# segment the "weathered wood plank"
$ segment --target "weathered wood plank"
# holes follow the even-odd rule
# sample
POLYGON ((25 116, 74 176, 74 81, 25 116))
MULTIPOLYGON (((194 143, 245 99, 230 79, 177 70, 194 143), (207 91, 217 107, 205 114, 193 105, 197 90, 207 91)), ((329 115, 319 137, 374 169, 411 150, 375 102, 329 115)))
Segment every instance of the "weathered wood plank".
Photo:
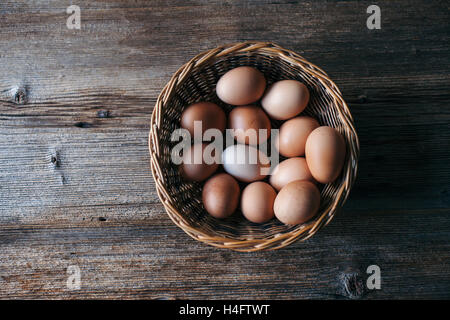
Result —
MULTIPOLYGON (((148 166, 149 161, 147 142, 151 107, 147 103, 128 97, 114 99, 97 97, 98 102, 86 102, 84 97, 75 98, 68 104, 39 104, 16 107, 4 103, 0 117, 0 133, 4 138, 0 143, 4 161, 0 163, 0 170, 4 172, 2 179, 4 189, 8 188, 12 192, 0 194, 5 209, 21 205, 71 205, 111 203, 117 200, 142 202, 156 197, 148 166), (57 164, 52 162, 52 156, 57 158, 57 164)), ((423 98, 416 87, 404 88, 404 97, 398 97, 394 90, 371 89, 363 102, 356 95, 348 97, 355 118, 362 147, 360 169, 357 182, 348 204, 349 208, 362 210, 447 208, 450 203, 449 183, 450 179, 450 167, 443 165, 450 157, 449 107, 441 107, 446 100, 446 89, 425 88, 433 91, 436 97, 423 98)))
MULTIPOLYGON (((373 263, 379 265, 382 271, 382 290, 366 292, 366 298, 448 298, 450 246, 448 242, 448 231, 450 227, 449 211, 441 212, 422 212, 362 214, 344 212, 315 237, 303 243, 296 243, 288 248, 273 252, 243 254, 223 249, 210 248, 186 237, 160 213, 145 213, 150 207, 144 205, 141 209, 143 217, 138 217, 130 211, 131 218, 125 220, 118 216, 122 209, 116 207, 107 221, 81 221, 88 208, 64 208, 71 221, 66 224, 64 220, 49 221, 44 225, 11 224, 6 228, 2 227, 2 272, 0 280, 3 294, 8 293, 10 297, 63 297, 190 298, 310 298, 343 298, 340 276, 345 273, 358 271, 364 278, 366 268, 373 263), (66 286, 66 270, 69 265, 78 265, 82 271, 82 285, 80 291, 69 291, 66 286)), ((108 217, 109 212, 101 208, 100 213, 108 217)))

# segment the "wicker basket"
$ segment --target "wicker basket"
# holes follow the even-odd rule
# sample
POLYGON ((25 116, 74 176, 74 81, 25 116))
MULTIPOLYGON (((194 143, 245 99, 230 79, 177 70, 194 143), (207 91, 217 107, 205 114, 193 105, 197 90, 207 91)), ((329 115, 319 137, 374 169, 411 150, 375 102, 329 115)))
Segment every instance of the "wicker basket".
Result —
MULTIPOLYGON (((254 251, 266 249, 277 249, 290 244, 297 240, 304 240, 309 238, 330 221, 347 198, 356 175, 359 152, 359 143, 350 112, 337 87, 328 77, 326 73, 297 54, 272 43, 260 42, 246 42, 223 46, 201 53, 182 66, 173 76, 160 93, 152 114, 149 141, 152 173, 155 181, 158 195, 172 221, 194 239, 219 247, 242 251, 254 251), (232 107, 221 102, 215 94, 215 86, 219 78, 227 71, 238 66, 253 66, 263 72, 269 85, 277 80, 294 79, 301 81, 309 88, 311 96, 309 104, 303 113, 315 117, 321 125, 326 125, 336 128, 345 138, 347 149, 347 155, 341 175, 332 183, 321 187, 321 204, 318 213, 313 220, 301 225, 289 226, 283 224, 275 219, 263 224, 256 224, 248 221, 238 212, 226 219, 219 220, 210 216, 203 207, 201 200, 202 183, 184 181, 180 176, 177 167, 171 161, 171 149, 176 143, 170 140, 173 130, 180 127, 180 117, 182 110, 190 104, 201 100, 214 102, 229 112, 232 107)), ((273 121, 272 126, 277 129, 281 123, 273 121)))

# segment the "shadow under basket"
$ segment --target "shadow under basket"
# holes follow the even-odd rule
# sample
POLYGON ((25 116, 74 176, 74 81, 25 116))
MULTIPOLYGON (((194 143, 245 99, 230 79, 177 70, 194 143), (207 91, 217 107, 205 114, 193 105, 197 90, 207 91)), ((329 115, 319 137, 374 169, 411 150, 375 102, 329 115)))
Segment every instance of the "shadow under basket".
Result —
MULTIPOLYGON (((272 43, 260 42, 246 42, 223 46, 201 53, 182 66, 165 86, 159 96, 152 114, 149 141, 151 160, 151 167, 158 195, 172 221, 194 239, 219 247, 242 251, 252 251, 283 248, 297 240, 305 240, 312 236, 322 227, 329 223, 337 211, 344 203, 348 196, 356 175, 359 152, 359 143, 350 112, 337 87, 322 70, 295 53, 272 43), (305 84, 310 92, 310 101, 302 115, 309 115, 318 120, 321 125, 326 125, 336 128, 344 137, 346 144, 346 159, 340 176, 332 183, 321 186, 321 204, 318 212, 314 218, 306 223, 292 226, 285 225, 275 219, 262 224, 257 224, 247 221, 240 212, 235 212, 231 217, 221 220, 212 217, 205 210, 201 201, 202 183, 184 181, 180 175, 177 166, 171 162, 171 150, 178 142, 171 142, 172 132, 180 127, 180 119, 182 111, 191 104, 200 101, 210 101, 219 105, 228 113, 232 107, 221 102, 215 94, 215 86, 220 77, 228 71, 239 66, 249 66, 257 68, 264 74, 268 85, 278 80, 295 79, 305 84)), ((279 128, 280 122, 272 121, 272 128, 279 128)))

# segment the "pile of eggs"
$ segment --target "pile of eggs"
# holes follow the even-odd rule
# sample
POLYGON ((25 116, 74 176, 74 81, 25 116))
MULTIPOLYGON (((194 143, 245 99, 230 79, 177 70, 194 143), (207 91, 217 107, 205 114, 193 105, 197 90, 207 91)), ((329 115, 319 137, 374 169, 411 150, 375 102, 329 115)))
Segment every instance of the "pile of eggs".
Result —
POLYGON ((345 141, 339 132, 329 126, 321 126, 316 119, 301 114, 308 104, 310 96, 308 89, 303 83, 295 80, 282 80, 274 83, 266 89, 266 80, 263 74, 255 68, 245 66, 230 70, 221 77, 216 86, 216 94, 224 103, 234 106, 227 117, 221 107, 211 102, 199 102, 186 107, 181 116, 181 127, 194 134, 194 121, 202 121, 202 133, 208 129, 214 128, 223 132, 226 128, 235 130, 236 143, 226 148, 221 155, 223 172, 215 174, 219 167, 219 163, 193 162, 194 157, 201 157, 208 144, 202 142, 194 142, 190 149, 182 155, 183 160, 180 169, 183 178, 189 181, 205 181, 202 191, 202 202, 207 212, 215 218, 226 218, 236 212, 239 205, 244 217, 253 223, 264 223, 275 217, 284 224, 291 225, 303 223, 314 217, 320 207, 320 193, 317 185, 333 182, 339 175, 344 164, 346 149, 345 141), (281 162, 268 174, 262 173, 265 166, 269 166, 267 156, 259 150, 253 150, 270 137, 271 119, 283 121, 279 130, 279 137, 276 144, 279 154, 287 158, 281 162), (266 137, 257 136, 256 145, 244 133, 248 130, 267 129, 266 137), (256 151, 257 161, 249 162, 250 151, 256 151), (195 148, 196 143, 202 144, 195 148))

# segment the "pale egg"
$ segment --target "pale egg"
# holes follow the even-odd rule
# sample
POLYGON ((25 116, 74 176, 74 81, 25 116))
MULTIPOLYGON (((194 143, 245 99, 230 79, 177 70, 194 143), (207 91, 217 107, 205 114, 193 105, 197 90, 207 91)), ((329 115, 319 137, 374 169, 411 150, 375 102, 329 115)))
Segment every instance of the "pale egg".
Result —
POLYGON ((231 145, 224 150, 222 154, 222 161, 225 171, 241 181, 246 182, 251 182, 263 179, 269 172, 270 163, 267 156, 256 148, 252 146, 241 144, 231 145))

